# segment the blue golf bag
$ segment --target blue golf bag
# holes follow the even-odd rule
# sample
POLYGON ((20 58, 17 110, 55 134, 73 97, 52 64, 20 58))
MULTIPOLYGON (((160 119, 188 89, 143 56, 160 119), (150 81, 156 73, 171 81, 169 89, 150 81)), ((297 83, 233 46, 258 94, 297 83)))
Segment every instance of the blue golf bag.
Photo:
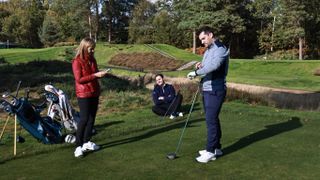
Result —
MULTIPOLYGON (((46 107, 45 103, 39 106, 34 105, 28 101, 28 92, 26 97, 16 98, 18 97, 9 94, 3 95, 3 98, 10 97, 12 98, 12 101, 10 102, 4 99, 0 99, 0 107, 4 109, 7 113, 12 114, 16 114, 18 121, 23 128, 29 132, 32 136, 40 141, 45 144, 51 144, 60 143, 63 141, 62 132, 61 133, 62 128, 61 124, 52 120, 49 116, 41 117, 40 112, 46 107)), ((17 93, 19 88, 20 84, 21 83, 19 83, 17 93)))

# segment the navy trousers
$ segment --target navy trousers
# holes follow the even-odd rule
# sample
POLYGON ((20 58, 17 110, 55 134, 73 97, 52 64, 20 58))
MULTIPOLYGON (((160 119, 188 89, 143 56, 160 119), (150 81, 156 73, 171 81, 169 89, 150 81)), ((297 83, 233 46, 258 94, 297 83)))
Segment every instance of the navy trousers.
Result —
POLYGON ((213 91, 203 91, 203 100, 206 119, 207 129, 207 141, 206 150, 213 153, 216 148, 221 148, 220 140, 222 135, 220 123, 219 116, 220 111, 226 95, 226 90, 215 90, 213 91))

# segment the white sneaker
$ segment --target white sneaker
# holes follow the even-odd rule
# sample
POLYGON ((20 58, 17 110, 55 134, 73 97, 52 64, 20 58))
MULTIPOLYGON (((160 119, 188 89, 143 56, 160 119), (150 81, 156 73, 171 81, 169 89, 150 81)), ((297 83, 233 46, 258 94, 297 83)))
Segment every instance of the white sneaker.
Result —
POLYGON ((76 157, 80 157, 84 155, 83 154, 82 147, 80 146, 78 146, 74 152, 74 156, 76 157))
POLYGON ((175 119, 177 117, 173 115, 169 115, 171 116, 168 118, 173 119, 175 119))
POLYGON ((214 154, 210 152, 206 151, 208 152, 203 153, 203 154, 196 158, 197 161, 201 163, 206 163, 212 160, 216 160, 216 158, 214 154))
MULTIPOLYGON (((215 149, 214 155, 217 156, 222 156, 223 154, 224 153, 220 150, 222 149, 215 149)), ((198 151, 200 155, 201 155, 207 152, 207 150, 202 150, 198 151)))
POLYGON ((94 151, 100 149, 100 146, 99 146, 94 143, 90 141, 88 141, 88 142, 83 144, 82 146, 82 150, 83 152, 90 151, 94 151))
POLYGON ((183 117, 183 113, 181 112, 179 112, 178 115, 179 117, 183 117))

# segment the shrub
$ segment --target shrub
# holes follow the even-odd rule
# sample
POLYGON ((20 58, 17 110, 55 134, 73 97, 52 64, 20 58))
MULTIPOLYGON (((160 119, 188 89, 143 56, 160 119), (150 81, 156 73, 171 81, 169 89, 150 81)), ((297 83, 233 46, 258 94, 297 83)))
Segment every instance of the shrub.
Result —
POLYGON ((65 53, 64 58, 66 61, 71 61, 74 57, 76 53, 76 52, 74 47, 68 47, 65 49, 65 53))
POLYGON ((4 57, 0 57, 0 64, 7 64, 8 63, 5 59, 4 57))
POLYGON ((320 76, 320 69, 316 69, 313 74, 313 75, 318 76, 320 76))
POLYGON ((59 42, 55 44, 54 43, 54 47, 68 46, 74 46, 79 44, 76 42, 59 42))
POLYGON ((267 54, 263 55, 255 56, 255 59, 268 60, 295 60, 299 59, 299 53, 298 49, 292 49, 288 50, 281 50, 277 51, 267 54))

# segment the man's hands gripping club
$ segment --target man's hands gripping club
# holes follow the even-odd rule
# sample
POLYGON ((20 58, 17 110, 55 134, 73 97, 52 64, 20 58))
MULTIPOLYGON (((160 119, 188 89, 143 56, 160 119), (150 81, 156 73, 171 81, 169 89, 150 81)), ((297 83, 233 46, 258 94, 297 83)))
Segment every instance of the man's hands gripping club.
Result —
MULTIPOLYGON (((196 77, 197 75, 196 71, 191 71, 193 72, 189 72, 187 76, 187 78, 192 79, 196 77)), ((201 62, 199 62, 195 64, 195 68, 196 70, 202 67, 202 66, 201 62)))
POLYGON ((187 76, 187 78, 192 79, 196 77, 197 75, 195 71, 191 71, 193 72, 189 72, 187 76))

